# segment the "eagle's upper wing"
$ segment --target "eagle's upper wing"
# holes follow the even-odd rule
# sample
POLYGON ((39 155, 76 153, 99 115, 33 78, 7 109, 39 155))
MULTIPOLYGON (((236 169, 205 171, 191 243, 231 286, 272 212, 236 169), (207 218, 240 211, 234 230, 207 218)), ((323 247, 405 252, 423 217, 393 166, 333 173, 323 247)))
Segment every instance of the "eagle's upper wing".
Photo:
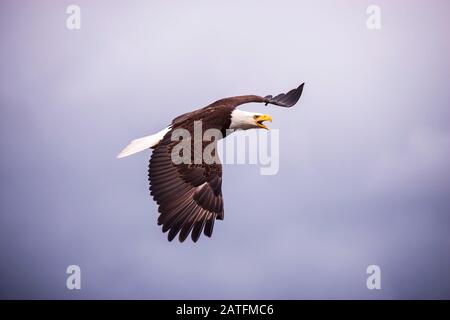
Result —
POLYGON ((172 149, 177 142, 171 141, 171 133, 169 131, 153 152, 149 165, 149 178, 151 194, 158 205, 160 214, 158 224, 162 226, 163 232, 169 231, 168 238, 171 242, 180 232, 179 239, 182 243, 192 231, 192 240, 196 243, 203 230, 206 236, 211 237, 216 218, 222 220, 224 216, 223 203, 221 188, 222 180, 222 167, 218 159, 212 164, 173 164, 171 156, 172 149))
POLYGON ((259 103, 271 104, 283 107, 289 108, 295 105, 301 97, 304 85, 304 83, 294 89, 293 89, 286 93, 277 94, 274 98, 271 94, 264 97, 256 95, 245 95, 226 98, 218 100, 203 108, 183 114, 173 119, 172 124, 173 126, 189 120, 199 120, 205 114, 204 111, 209 109, 211 110, 216 109, 215 116, 221 116, 217 109, 222 109, 223 115, 230 112, 235 108, 242 104, 254 102, 259 103))
MULTIPOLYGON (((293 89, 286 93, 277 94, 274 98, 271 94, 264 97, 256 95, 247 95, 231 97, 222 99, 217 101, 206 107, 213 108, 221 107, 226 109, 229 108, 233 109, 240 105, 253 102, 258 103, 272 104, 283 107, 289 108, 295 105, 301 97, 304 85, 304 83, 294 89, 293 89)), ((191 114, 186 114, 174 119, 177 120, 183 120, 191 114)))

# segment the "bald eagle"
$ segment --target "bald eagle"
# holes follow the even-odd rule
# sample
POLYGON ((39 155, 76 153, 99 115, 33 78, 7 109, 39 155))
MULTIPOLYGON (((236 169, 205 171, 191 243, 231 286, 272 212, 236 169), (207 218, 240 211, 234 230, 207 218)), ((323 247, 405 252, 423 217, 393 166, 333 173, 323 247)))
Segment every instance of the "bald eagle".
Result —
MULTIPOLYGON (((248 112, 237 109, 240 105, 252 102, 270 104, 289 108, 296 104, 302 93, 304 84, 284 94, 279 94, 274 97, 270 95, 263 97, 255 95, 247 95, 224 98, 197 110, 183 114, 175 118, 168 127, 153 135, 134 140, 119 153, 118 158, 122 158, 150 148, 154 150, 149 162, 148 175, 150 186, 150 193, 157 204, 159 213, 158 225, 162 225, 162 232, 168 232, 168 240, 172 241, 179 233, 179 241, 183 242, 191 234, 192 241, 197 242, 202 232, 208 237, 212 236, 215 219, 224 220, 224 207, 221 189, 222 181, 222 167, 217 156, 213 163, 200 162, 174 163, 172 156, 172 152, 180 140, 172 138, 172 133, 177 129, 183 129, 193 134, 195 122, 201 121, 203 131, 214 129, 219 130, 225 138, 230 129, 237 130, 245 130, 255 128, 267 128, 263 121, 273 121, 270 115, 260 113, 248 112)), ((205 141, 201 138, 200 146, 203 150, 207 145, 218 142, 205 141)), ((190 141, 193 145, 196 141, 190 141)))

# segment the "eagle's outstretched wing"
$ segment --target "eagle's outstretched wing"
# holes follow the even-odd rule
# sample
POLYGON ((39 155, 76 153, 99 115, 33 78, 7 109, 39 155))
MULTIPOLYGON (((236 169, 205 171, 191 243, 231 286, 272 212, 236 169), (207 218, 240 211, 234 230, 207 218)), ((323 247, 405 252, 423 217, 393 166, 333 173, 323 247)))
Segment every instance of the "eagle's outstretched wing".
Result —
MULTIPOLYGON (((271 94, 264 97, 256 95, 245 95, 232 97, 221 99, 215 102, 204 108, 215 108, 219 107, 232 109, 237 107, 242 104, 254 102, 255 103, 265 103, 265 105, 271 104, 283 107, 289 108, 295 105, 301 97, 304 85, 304 83, 294 89, 293 89, 286 93, 277 94, 274 98, 271 94)), ((192 113, 188 113, 175 119, 176 120, 183 120, 192 113)))
POLYGON ((172 150, 177 141, 170 141, 171 133, 169 131, 163 139, 154 150, 149 163, 149 178, 151 194, 158 205, 160 214, 158 224, 163 226, 161 231, 165 232, 169 231, 168 236, 169 241, 173 240, 179 232, 179 239, 182 243, 191 232, 192 241, 196 242, 203 231, 206 236, 211 237, 216 219, 223 220, 224 214, 222 194, 221 190, 222 180, 222 167, 218 159, 212 164, 173 164, 171 156, 172 150))

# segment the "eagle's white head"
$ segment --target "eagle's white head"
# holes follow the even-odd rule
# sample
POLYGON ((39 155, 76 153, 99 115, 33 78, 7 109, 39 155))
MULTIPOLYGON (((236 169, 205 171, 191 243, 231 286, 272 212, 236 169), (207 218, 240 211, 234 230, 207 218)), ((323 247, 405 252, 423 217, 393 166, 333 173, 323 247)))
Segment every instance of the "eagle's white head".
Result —
POLYGON ((272 118, 270 115, 252 112, 242 111, 244 110, 235 109, 231 114, 231 120, 230 129, 239 130, 245 130, 255 128, 259 128, 270 129, 263 124, 264 121, 268 121, 272 122, 272 118))

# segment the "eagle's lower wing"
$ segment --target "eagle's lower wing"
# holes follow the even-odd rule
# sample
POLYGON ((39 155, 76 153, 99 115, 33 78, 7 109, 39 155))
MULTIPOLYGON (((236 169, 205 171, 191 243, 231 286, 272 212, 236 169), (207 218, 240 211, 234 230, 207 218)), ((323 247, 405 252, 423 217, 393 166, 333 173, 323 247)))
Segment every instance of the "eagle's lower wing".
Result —
POLYGON ((169 241, 173 240, 179 232, 179 239, 182 243, 190 233, 193 241, 197 241, 203 230, 206 236, 211 237, 215 219, 222 220, 224 214, 221 188, 222 180, 222 167, 218 160, 213 164, 176 164, 172 162, 171 154, 174 142, 170 140, 170 131, 154 150, 149 163, 149 178, 151 194, 158 205, 160 214, 158 224, 163 226, 161 231, 165 232, 169 231, 168 237, 169 241))

